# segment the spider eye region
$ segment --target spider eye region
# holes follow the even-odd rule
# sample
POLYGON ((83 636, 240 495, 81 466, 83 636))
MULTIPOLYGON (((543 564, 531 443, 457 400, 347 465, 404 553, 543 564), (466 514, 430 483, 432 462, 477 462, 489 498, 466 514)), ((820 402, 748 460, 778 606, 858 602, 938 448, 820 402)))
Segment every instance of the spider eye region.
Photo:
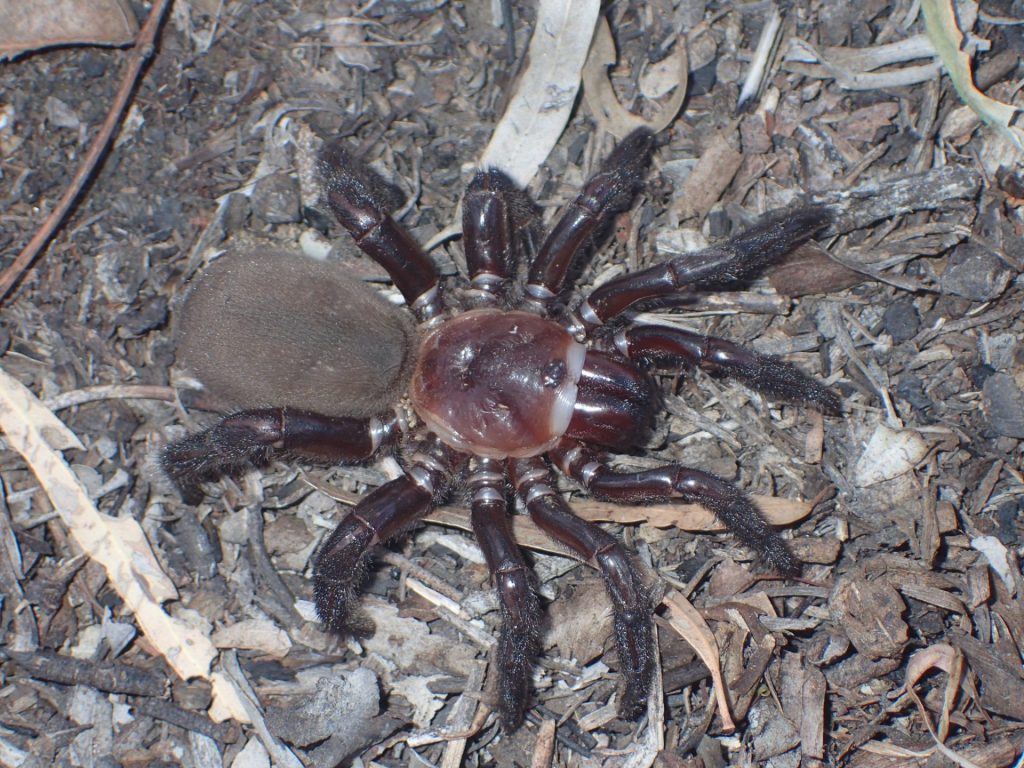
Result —
POLYGON ((527 312, 481 309, 464 313, 442 324, 423 339, 409 389, 413 407, 431 431, 451 447, 479 456, 497 459, 540 455, 554 446, 569 426, 577 396, 577 389, 587 349, 558 324, 527 312))
POLYGON ((567 366, 563 360, 551 360, 544 368, 542 372, 542 382, 544 387, 551 388, 556 388, 560 386, 564 380, 567 372, 567 366))

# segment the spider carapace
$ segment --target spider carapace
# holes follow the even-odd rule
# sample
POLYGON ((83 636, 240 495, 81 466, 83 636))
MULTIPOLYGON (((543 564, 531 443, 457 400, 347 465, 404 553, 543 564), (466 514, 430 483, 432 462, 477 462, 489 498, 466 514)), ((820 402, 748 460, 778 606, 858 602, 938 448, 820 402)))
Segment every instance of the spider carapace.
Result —
POLYGON ((636 503, 665 499, 699 503, 711 510, 772 569, 790 576, 800 563, 743 491, 713 474, 675 464, 628 474, 608 467, 605 452, 635 451, 646 443, 662 401, 650 371, 694 368, 739 380, 765 393, 835 413, 840 407, 835 394, 791 365, 720 339, 670 327, 629 322, 626 312, 640 302, 742 283, 829 225, 829 212, 815 206, 773 215, 731 240, 606 282, 581 299, 566 295, 566 283, 578 255, 635 196, 643 181, 655 137, 642 129, 623 139, 560 217, 518 280, 517 268, 524 260, 523 216, 532 208, 503 172, 479 172, 463 197, 463 245, 468 275, 444 287, 429 257, 389 214, 379 180, 338 143, 328 145, 319 159, 322 187, 331 210, 361 249, 384 267, 408 304, 397 308, 334 266, 296 255, 262 252, 228 252, 209 267, 184 305, 179 325, 179 361, 234 410, 212 427, 168 446, 162 464, 188 501, 200 500, 199 482, 279 454, 298 454, 336 462, 360 462, 402 443, 405 474, 366 495, 322 545, 314 565, 314 597, 319 616, 332 631, 352 631, 357 625, 355 605, 369 550, 401 533, 457 489, 468 489, 473 527, 499 593, 503 622, 496 657, 500 715, 507 728, 523 722, 541 615, 528 567, 511 534, 509 516, 514 494, 540 529, 601 571, 610 597, 623 688, 619 711, 627 718, 643 712, 653 673, 652 598, 630 554, 609 532, 574 515, 552 476, 557 469, 595 497, 636 503))

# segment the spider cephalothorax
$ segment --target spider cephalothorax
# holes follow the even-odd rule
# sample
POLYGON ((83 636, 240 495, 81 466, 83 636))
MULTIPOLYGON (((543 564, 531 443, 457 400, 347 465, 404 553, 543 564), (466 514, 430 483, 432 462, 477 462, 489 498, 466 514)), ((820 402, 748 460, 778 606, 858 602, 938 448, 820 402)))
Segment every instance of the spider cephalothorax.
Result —
POLYGON ((650 369, 696 368, 740 380, 771 395, 807 402, 830 413, 839 410, 835 395, 794 367, 723 340, 669 327, 622 322, 616 333, 600 332, 639 302, 744 281, 826 227, 830 217, 822 208, 805 208, 771 217, 732 240, 607 282, 579 301, 565 301, 564 284, 578 253, 634 196, 644 176, 654 137, 638 130, 620 144, 544 239, 519 287, 522 195, 499 170, 478 173, 464 196, 463 242, 469 281, 443 291, 431 260, 388 214, 376 180, 337 143, 326 147, 320 165, 327 202, 359 247, 386 269, 410 309, 395 308, 335 267, 284 253, 230 253, 212 264, 185 304, 180 333, 182 361, 219 397, 241 410, 167 448, 162 462, 187 499, 200 499, 199 481, 282 452, 338 461, 362 461, 403 440, 408 446, 405 475, 372 491, 344 518, 320 550, 314 566, 314 594, 319 617, 334 631, 352 630, 354 604, 368 550, 405 530, 458 487, 469 488, 472 524, 499 593, 504 623, 497 653, 499 709, 507 727, 522 722, 540 618, 528 568, 509 531, 510 487, 539 527, 602 572, 611 599, 619 661, 625 682, 619 710, 629 718, 643 711, 652 676, 651 597, 628 552, 604 529, 575 517, 556 488, 552 465, 593 495, 630 502, 676 500, 704 504, 775 571, 796 574, 800 564, 744 493, 715 475, 677 465, 627 474, 608 468, 602 452, 642 448, 661 404, 650 369))

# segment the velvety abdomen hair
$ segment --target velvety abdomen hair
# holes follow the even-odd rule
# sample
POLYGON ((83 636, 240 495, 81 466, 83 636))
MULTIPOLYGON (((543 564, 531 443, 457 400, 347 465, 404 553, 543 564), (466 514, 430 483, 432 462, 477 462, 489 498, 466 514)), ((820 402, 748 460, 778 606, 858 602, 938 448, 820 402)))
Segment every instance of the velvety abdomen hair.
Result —
POLYGON ((384 411, 403 394, 409 377, 415 345, 415 327, 401 308, 389 304, 367 285, 344 274, 340 267, 283 251, 232 252, 212 263, 193 288, 182 309, 178 329, 178 361, 229 407, 260 405, 297 408, 334 416, 366 417, 384 411))

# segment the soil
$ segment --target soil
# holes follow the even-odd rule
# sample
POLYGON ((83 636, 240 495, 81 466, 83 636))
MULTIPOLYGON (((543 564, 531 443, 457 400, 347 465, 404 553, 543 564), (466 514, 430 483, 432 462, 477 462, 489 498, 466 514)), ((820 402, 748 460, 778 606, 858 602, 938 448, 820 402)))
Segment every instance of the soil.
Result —
MULTIPOLYGON (((689 508, 675 520, 642 508, 589 508, 585 494, 566 481, 566 498, 635 551, 656 596, 660 667, 654 708, 636 723, 616 715, 619 668, 601 574, 539 539, 527 550, 546 615, 527 723, 511 734, 497 722, 490 645, 500 633, 500 613, 479 548, 457 525, 467 519, 465 494, 452 495, 447 526, 428 522, 376 552, 362 592, 374 635, 342 639, 323 632, 313 613, 310 558, 354 501, 400 473, 405 454, 349 468, 282 460, 211 484, 199 505, 186 505, 155 466, 162 445, 215 421, 209 402, 175 363, 175 317, 189 280, 219 251, 248 248, 324 250, 393 298, 386 273, 353 248, 322 202, 312 169, 320 145, 339 136, 401 192, 397 220, 423 244, 455 221, 459 199, 525 67, 536 11, 532 4, 511 4, 511 34, 491 4, 431 0, 346 2, 177 2, 164 22, 115 139, 67 219, 3 301, 0 367, 44 402, 84 444, 63 454, 103 514, 137 520, 178 596, 164 607, 221 649, 213 667, 252 692, 247 724, 209 718, 210 682, 179 679, 100 567, 83 553, 21 453, 3 450, 3 632, 0 743, 4 765, 308 765, 1011 766, 1024 750, 1024 579, 1024 447, 1024 182, 1020 157, 1000 131, 979 121, 939 70, 912 86, 871 78, 909 63, 852 77, 848 53, 924 35, 908 4, 787 3, 779 52, 748 110, 735 111, 769 6, 662 1, 612 4, 605 13, 620 56, 609 77, 619 103, 652 120, 671 97, 654 74, 683 33, 690 44, 689 89, 682 110, 662 132, 646 185, 577 276, 578 290, 665 259, 675 250, 736 234, 765 212, 806 202, 833 206, 834 225, 752 283, 642 315, 781 356, 829 385, 844 402, 841 417, 774 400, 740 384, 687 371, 659 376, 666 410, 644 452, 613 459, 616 467, 645 468, 677 462, 715 472, 762 499, 805 565, 801 579, 774 578, 728 533, 698 533, 689 508), (721 666, 734 729, 723 719, 709 667, 721 666), (822 58, 790 55, 795 39, 822 58), (699 622, 683 622, 687 599, 699 622)), ((0 245, 6 270, 63 194, 112 104, 131 53, 85 46, 34 51, 0 67, 0 245)), ((586 100, 578 97, 563 134, 529 188, 548 227, 615 143, 586 100)), ((973 33, 988 42, 975 56, 976 81, 992 98, 1020 103, 1022 32, 1019 0, 987 3, 973 33)), ((443 275, 456 282, 463 257, 459 237, 446 237, 429 254, 443 275)))

